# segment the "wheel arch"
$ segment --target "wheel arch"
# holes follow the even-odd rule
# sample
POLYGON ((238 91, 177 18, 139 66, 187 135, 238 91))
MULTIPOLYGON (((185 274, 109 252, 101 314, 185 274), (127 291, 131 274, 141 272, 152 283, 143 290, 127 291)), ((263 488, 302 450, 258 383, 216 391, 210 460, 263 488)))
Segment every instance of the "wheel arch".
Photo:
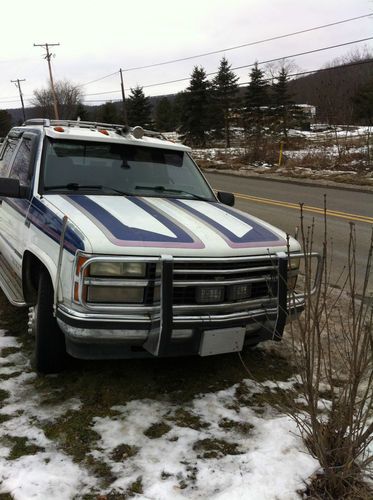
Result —
POLYGON ((53 285, 52 277, 55 271, 55 266, 53 266, 49 263, 42 261, 40 257, 34 254, 32 251, 26 250, 23 256, 22 265, 22 281, 23 293, 25 301, 28 305, 35 305, 37 299, 37 295, 40 273, 43 269, 47 271, 51 279, 52 285, 53 285))

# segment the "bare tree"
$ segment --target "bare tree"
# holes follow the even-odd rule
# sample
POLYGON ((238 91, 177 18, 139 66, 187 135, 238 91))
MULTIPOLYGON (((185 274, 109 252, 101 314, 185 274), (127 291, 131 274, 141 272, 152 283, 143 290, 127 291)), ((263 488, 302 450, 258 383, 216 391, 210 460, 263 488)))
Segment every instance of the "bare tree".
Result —
POLYGON ((278 76, 281 71, 285 71, 288 76, 294 73, 301 71, 300 67, 297 65, 293 59, 287 59, 285 58, 278 61, 266 64, 265 68, 265 72, 272 86, 274 84, 278 76))
MULTIPOLYGON (((82 104, 83 94, 80 86, 66 79, 55 82, 55 88, 57 99, 57 103, 61 119, 77 119, 77 114, 78 106, 82 104)), ((51 88, 49 87, 43 89, 38 89, 34 91, 34 97, 31 102, 40 112, 43 117, 50 118, 54 118, 53 103, 53 96, 51 88)))

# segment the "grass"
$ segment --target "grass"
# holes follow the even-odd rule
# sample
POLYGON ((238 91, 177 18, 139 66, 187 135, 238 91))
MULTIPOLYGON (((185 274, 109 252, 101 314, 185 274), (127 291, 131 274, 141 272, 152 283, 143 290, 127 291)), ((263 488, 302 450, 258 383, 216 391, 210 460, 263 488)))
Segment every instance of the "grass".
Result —
POLYGON ((1 441, 4 445, 12 447, 8 456, 8 460, 16 460, 24 456, 29 455, 34 455, 37 453, 45 451, 43 448, 33 443, 30 443, 27 437, 21 437, 15 436, 5 435, 1 437, 1 441))
POLYGON ((134 456, 138 453, 139 449, 138 447, 129 445, 127 444, 121 444, 116 447, 113 450, 110 455, 110 457, 113 461, 118 462, 122 462, 127 459, 134 456))
POLYGON ((2 348, 0 352, 1 357, 6 357, 12 354, 19 352, 19 347, 8 347, 6 348, 2 348))
POLYGON ((254 425, 253 425, 248 422, 240 422, 232 420, 227 418, 223 418, 219 423, 219 427, 225 430, 229 431, 233 431, 240 434, 247 435, 251 434, 253 429, 254 429, 254 425))
POLYGON ((208 422, 204 422, 200 417, 182 408, 178 408, 170 419, 173 422, 180 427, 185 427, 190 428, 196 430, 207 429, 210 425, 208 422))
POLYGON ((1 389, 0 390, 0 404, 10 396, 9 392, 5 390, 1 389))
POLYGON ((171 426, 163 422, 159 422, 159 423, 152 424, 149 428, 144 431, 144 435, 150 439, 154 439, 159 438, 166 434, 171 430, 171 426))
POLYGON ((221 439, 207 438, 202 440, 196 441, 192 449, 198 453, 197 458, 210 459, 221 458, 226 455, 236 455, 241 454, 238 443, 232 443, 221 439))

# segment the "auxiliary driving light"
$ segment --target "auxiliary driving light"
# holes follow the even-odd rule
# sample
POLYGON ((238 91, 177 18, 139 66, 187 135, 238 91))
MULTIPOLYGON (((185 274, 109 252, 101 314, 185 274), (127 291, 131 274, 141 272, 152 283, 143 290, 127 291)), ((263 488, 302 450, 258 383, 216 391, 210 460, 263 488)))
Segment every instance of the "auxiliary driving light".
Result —
POLYGON ((247 284, 241 284, 230 286, 228 290, 228 297, 229 301, 236 301, 246 299, 250 297, 252 288, 250 283, 245 283, 247 284))
POLYGON ((224 293, 225 291, 223 286, 219 287, 201 287, 197 288, 196 293, 196 302, 201 304, 216 303, 222 302, 224 298, 224 293))

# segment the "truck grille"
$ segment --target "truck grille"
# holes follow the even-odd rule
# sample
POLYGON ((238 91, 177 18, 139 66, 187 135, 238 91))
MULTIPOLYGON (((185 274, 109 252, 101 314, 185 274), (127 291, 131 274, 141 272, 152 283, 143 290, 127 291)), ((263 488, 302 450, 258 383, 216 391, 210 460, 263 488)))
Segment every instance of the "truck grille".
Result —
POLYGON ((216 310, 232 310, 249 309, 251 303, 256 306, 262 299, 264 304, 276 298, 278 277, 277 268, 277 259, 271 256, 241 259, 210 259, 194 261, 191 259, 187 261, 175 259, 173 273, 173 296, 174 314, 189 312, 193 310, 207 311, 216 310), (202 304, 197 301, 197 290, 204 287, 218 287, 222 289, 222 299, 217 303, 202 304), (250 292, 247 297, 240 299, 232 299, 230 292, 232 287, 246 284, 250 285, 250 292))

